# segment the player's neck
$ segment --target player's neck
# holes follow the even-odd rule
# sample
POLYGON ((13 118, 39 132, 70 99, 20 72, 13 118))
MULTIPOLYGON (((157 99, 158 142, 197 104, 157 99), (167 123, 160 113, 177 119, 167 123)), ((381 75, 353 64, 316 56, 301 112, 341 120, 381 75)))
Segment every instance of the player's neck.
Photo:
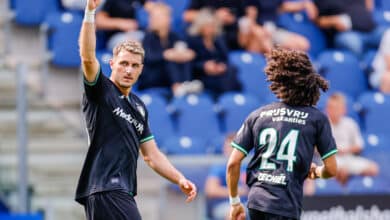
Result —
POLYGON ((122 94, 127 97, 131 91, 131 87, 132 89, 131 85, 130 87, 124 87, 115 82, 116 81, 111 80, 118 89, 120 92, 122 94))

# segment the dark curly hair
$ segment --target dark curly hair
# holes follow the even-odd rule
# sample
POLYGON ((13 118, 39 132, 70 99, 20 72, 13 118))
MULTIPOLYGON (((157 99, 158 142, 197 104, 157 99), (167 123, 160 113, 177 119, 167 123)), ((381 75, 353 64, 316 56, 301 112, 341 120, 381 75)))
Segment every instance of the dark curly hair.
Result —
POLYGON ((265 68, 265 73, 267 76, 267 81, 271 82, 270 88, 273 93, 284 103, 295 106, 312 106, 316 104, 320 96, 320 88, 324 91, 328 90, 328 82, 315 71, 309 58, 305 52, 279 48, 275 48, 267 56, 267 65, 265 68))

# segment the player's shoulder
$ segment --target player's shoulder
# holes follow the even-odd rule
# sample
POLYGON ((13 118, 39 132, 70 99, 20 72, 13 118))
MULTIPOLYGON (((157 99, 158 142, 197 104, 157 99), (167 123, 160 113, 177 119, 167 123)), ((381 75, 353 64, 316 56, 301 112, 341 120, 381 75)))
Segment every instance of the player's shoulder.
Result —
POLYGON ((251 112, 248 117, 248 119, 253 119, 259 117, 261 113, 262 112, 266 111, 272 108, 271 105, 272 104, 267 104, 269 105, 266 105, 259 107, 251 112))
POLYGON ((304 107, 304 110, 308 112, 309 113, 309 117, 313 119, 316 119, 320 121, 328 120, 328 118, 326 114, 317 108, 313 106, 308 106, 304 107))
POLYGON ((275 103, 271 103, 266 105, 261 106, 258 108, 252 111, 247 118, 249 120, 253 120, 254 122, 257 118, 261 118, 262 114, 264 114, 264 112, 268 112, 271 111, 276 108, 281 104, 276 102, 275 103))

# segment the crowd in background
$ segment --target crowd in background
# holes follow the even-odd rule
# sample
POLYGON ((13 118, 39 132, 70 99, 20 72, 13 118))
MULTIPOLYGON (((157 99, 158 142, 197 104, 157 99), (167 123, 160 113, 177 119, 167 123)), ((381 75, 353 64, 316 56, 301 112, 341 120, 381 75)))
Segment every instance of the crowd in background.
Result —
MULTIPOLYGON (((130 39, 142 42, 146 52, 144 69, 137 86, 137 91, 158 90, 165 98, 181 97, 187 94, 207 93, 216 100, 223 94, 234 91, 242 91, 237 69, 230 61, 228 56, 230 52, 239 50, 265 55, 275 46, 306 51, 314 61, 322 51, 333 48, 349 52, 360 61, 366 61, 368 54, 374 54, 372 59, 364 69, 369 87, 369 91, 376 91, 386 96, 390 95, 390 30, 388 25, 375 21, 373 12, 379 1, 369 0, 226 0, 189 0, 182 10, 172 7, 171 1, 139 0, 103 0, 104 4, 96 13, 96 24, 99 44, 105 49, 111 50, 117 43, 126 39, 130 39), (282 15, 300 13, 302 18, 314 25, 325 37, 325 47, 318 49, 315 40, 293 31, 281 21, 282 15)), ((346 115, 346 99, 342 93, 333 93, 328 98, 324 110, 329 117, 336 142, 339 147, 337 159, 340 165, 337 180, 344 185, 352 175, 376 176, 381 170, 374 161, 357 156, 364 148, 364 143, 358 122, 346 115)), ((226 187, 224 166, 216 166, 211 169, 205 188, 206 196, 212 200, 220 201, 222 197, 225 202, 228 195, 226 187)), ((64 8, 68 10, 84 10, 86 0, 61 0, 64 8)), ((219 203, 210 211, 212 216, 223 219, 226 212, 226 203, 219 203)), ((312 183, 307 183, 304 191, 309 195, 316 191, 312 183)), ((225 149, 232 139, 229 133, 222 151, 228 156, 229 151, 225 149)), ((243 178, 240 194, 247 194, 243 178)))
MULTIPOLYGON (((310 50, 315 46, 313 40, 289 30, 280 23, 280 18, 283 14, 300 12, 311 22, 317 26, 326 36, 326 48, 336 48, 350 51, 361 60, 368 51, 378 51, 376 55, 371 69, 367 76, 372 88, 378 88, 381 77, 389 70, 389 34, 384 35, 388 26, 375 22, 373 12, 375 5, 374 0, 272 0, 216 1, 194 0, 189 1, 182 14, 177 14, 179 9, 170 7, 169 1, 139 0, 105 0, 101 9, 97 12, 96 19, 97 29, 102 32, 103 41, 108 49, 112 49, 115 44, 125 39, 131 39, 141 41, 146 49, 145 66, 144 74, 139 83, 139 89, 156 88, 170 89, 172 93, 179 96, 188 92, 198 92, 203 89, 217 96, 227 91, 240 91, 240 86, 237 81, 235 67, 228 62, 227 55, 229 51, 242 50, 264 54, 276 46, 306 51, 314 58, 319 54, 310 50), (144 10, 143 18, 139 18, 136 10, 144 10), (195 80, 200 80, 202 84, 198 82, 182 84, 195 80)), ((63 6, 69 9, 84 8, 83 1, 62 0, 63 6)))

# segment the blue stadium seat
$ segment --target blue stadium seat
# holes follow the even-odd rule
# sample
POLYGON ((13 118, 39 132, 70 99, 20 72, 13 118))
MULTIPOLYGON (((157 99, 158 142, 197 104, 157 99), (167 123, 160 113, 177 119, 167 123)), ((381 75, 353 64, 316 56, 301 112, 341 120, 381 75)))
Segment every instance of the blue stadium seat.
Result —
POLYGON ((105 76, 110 77, 111 73, 111 68, 109 62, 111 58, 112 60, 112 52, 105 50, 99 50, 96 52, 96 56, 100 64, 102 71, 105 76))
POLYGON ((363 156, 370 157, 372 156, 376 157, 375 153, 379 153, 386 152, 385 155, 389 155, 390 153, 390 137, 387 135, 378 135, 380 136, 373 134, 365 134, 366 135, 363 135, 365 144, 362 153, 363 156))
POLYGON ((15 8, 15 0, 9 0, 8 3, 8 5, 9 9, 14 10, 15 8))
POLYGON ((374 10, 373 15, 375 21, 379 24, 390 26, 390 8, 385 10, 381 9, 374 10))
POLYGON ((388 123, 390 120, 390 115, 389 111, 390 107, 390 95, 386 95, 381 93, 369 92, 361 96, 359 100, 362 109, 364 126, 365 128, 365 133, 369 135, 373 134, 379 136, 385 136, 390 134, 390 123, 388 123))
POLYGON ((369 50, 364 54, 362 59, 361 62, 362 69, 367 73, 369 74, 370 73, 373 71, 373 67, 372 64, 375 57, 377 53, 377 50, 369 50))
POLYGON ((208 152, 211 153, 218 154, 222 154, 223 152, 223 147, 225 139, 226 138, 225 135, 219 135, 219 136, 209 139, 207 143, 208 152))
POLYGON ((206 140, 203 138, 192 137, 186 136, 171 136, 165 140, 161 146, 162 150, 168 154, 175 155, 198 155, 209 154, 208 150, 206 140))
POLYGON ((386 0, 378 0, 374 3, 376 3, 376 7, 377 6, 381 9, 385 10, 389 10, 390 12, 390 1, 386 0))
POLYGON ((310 47, 309 54, 314 57, 315 57, 321 52, 326 49, 326 39, 324 35, 320 29, 308 18, 307 14, 303 12, 297 13, 285 13, 280 15, 278 23, 284 28, 288 30, 299 34, 307 38, 310 42, 310 47))
POLYGON ((218 104, 221 110, 223 116, 224 132, 234 132, 238 131, 238 130, 245 119, 251 112, 260 107, 260 103, 257 98, 250 94, 234 93, 226 93, 219 97, 218 104))
POLYGON ((330 91, 340 91, 350 96, 354 99, 358 98, 357 97, 368 89, 367 78, 361 68, 358 59, 351 53, 346 51, 332 50, 328 50, 321 53, 318 57, 317 62, 319 66, 319 71, 324 77, 330 81, 330 91))
POLYGON ((321 95, 318 101, 316 106, 319 110, 323 111, 325 110, 326 104, 330 94, 328 93, 330 92, 327 92, 325 93, 321 91, 321 95))
POLYGON ((18 214, 10 213, 12 214, 6 213, 0 213, 0 219, 3 220, 43 220, 43 216, 40 214, 18 214))
POLYGON ((180 35, 184 35, 182 34, 185 33, 185 24, 183 20, 183 14, 185 10, 186 10, 189 3, 189 0, 163 0, 163 2, 164 2, 171 6, 172 10, 173 10, 172 13, 173 18, 171 26, 173 31, 180 35))
POLYGON ((140 28, 145 29, 148 27, 149 19, 149 15, 145 8, 141 6, 138 6, 136 10, 136 19, 140 28))
POLYGON ((365 177, 355 176, 348 182, 347 186, 348 188, 348 192, 352 194, 377 194, 390 193, 390 182, 384 178, 380 176, 376 177, 365 177))
POLYGON ((334 179, 326 179, 328 180, 322 179, 319 179, 315 180, 315 182, 316 186, 315 195, 337 195, 346 194, 347 192, 347 188, 342 186, 334 179))
POLYGON ((149 115, 149 120, 152 132, 155 138, 158 143, 163 143, 165 139, 174 135, 174 131, 173 124, 167 109, 167 104, 164 98, 155 94, 150 94, 144 93, 139 96, 147 107, 149 115))
POLYGON ((217 116, 214 110, 214 105, 210 97, 205 95, 190 95, 174 99, 172 104, 175 109, 177 116, 178 133, 182 136, 201 137, 207 139, 216 137, 220 135, 217 116))
POLYGON ((55 12, 49 14, 46 19, 45 22, 48 28, 48 50, 52 53, 51 62, 55 65, 59 67, 80 67, 80 59, 79 54, 78 41, 80 29, 82 22, 82 16, 80 13, 72 12, 55 12))
POLYGON ((59 1, 57 0, 15 0, 10 2, 14 10, 15 14, 15 22, 19 24, 29 26, 33 26, 40 25, 48 14, 59 10, 59 1))
MULTIPOLYGON (((362 156, 366 158, 375 162, 379 167, 379 174, 377 177, 382 179, 386 181, 388 186, 388 190, 390 191, 390 172, 386 171, 389 165, 389 163, 390 146, 386 145, 384 146, 378 146, 374 148, 368 149, 363 149, 362 156)), ((390 143, 389 141, 386 143, 390 143)))
POLYGON ((262 55, 254 53, 250 53, 242 51, 236 51, 229 53, 229 61, 238 68, 238 75, 239 79, 243 86, 243 91, 254 95, 258 97, 263 102, 267 103, 276 100, 276 99, 269 89, 269 84, 266 80, 266 76, 264 73, 264 68, 266 64, 266 60, 262 55), (273 98, 275 100, 269 100, 273 98))

